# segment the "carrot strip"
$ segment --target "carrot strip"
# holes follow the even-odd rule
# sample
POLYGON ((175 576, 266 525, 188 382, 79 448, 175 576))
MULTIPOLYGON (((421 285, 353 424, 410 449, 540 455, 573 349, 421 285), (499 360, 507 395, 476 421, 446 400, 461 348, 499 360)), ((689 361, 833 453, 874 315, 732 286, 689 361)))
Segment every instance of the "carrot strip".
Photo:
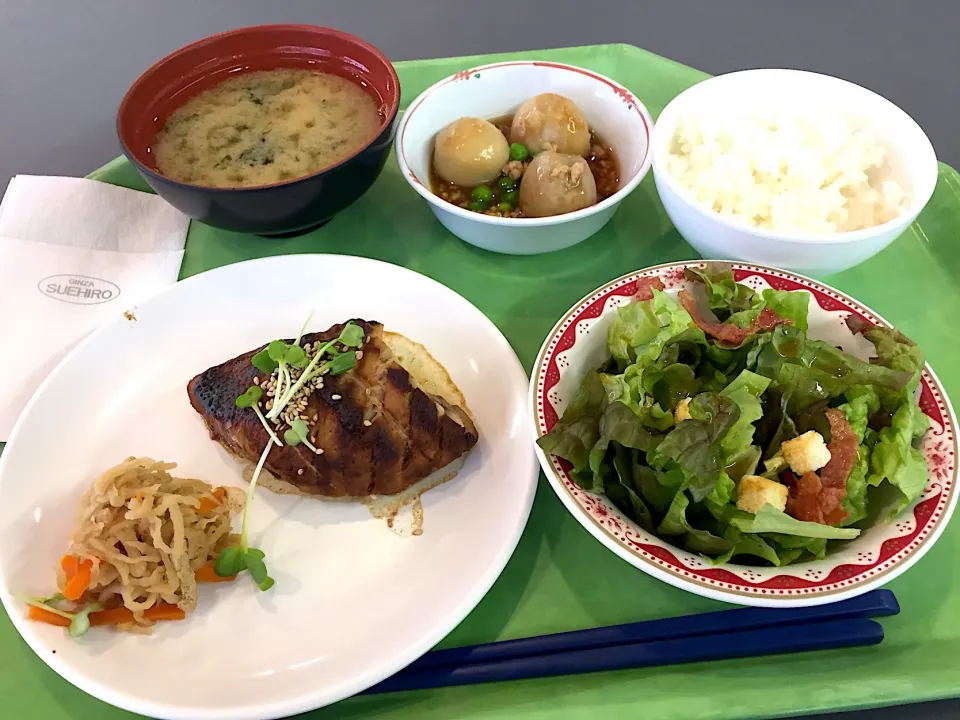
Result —
POLYGON ((236 579, 237 575, 225 576, 218 575, 215 570, 215 564, 211 562, 202 566, 195 571, 195 579, 197 582, 204 583, 227 582, 236 579))
POLYGON ((67 580, 69 581, 77 572, 79 568, 79 561, 77 557, 73 555, 64 555, 61 560, 61 568, 65 574, 67 580))
POLYGON ((197 507, 197 511, 202 514, 208 513, 215 509, 220 504, 215 501, 207 497, 201 497, 198 509, 197 507))
POLYGON ((162 603, 149 609, 144 612, 145 619, 160 621, 172 621, 185 619, 186 615, 185 611, 176 605, 172 604, 162 603))
MULTIPOLYGON (((90 626, 106 626, 134 622, 134 613, 126 607, 112 609, 89 613, 90 626)), ((146 610, 143 614, 145 619, 156 621, 164 621, 183 620, 187 614, 177 605, 162 603, 146 610)), ((30 605, 28 612, 29 619, 61 627, 70 627, 71 620, 41 607, 30 605)))
POLYGON ((69 627, 72 621, 67 618, 49 611, 43 608, 30 605, 28 613, 29 619, 61 627, 69 627))
POLYGON ((79 562, 76 572, 70 577, 68 572, 68 580, 63 590, 64 597, 72 601, 78 601, 89 587, 93 564, 90 559, 79 562))
POLYGON ((200 504, 197 511, 201 513, 206 513, 210 512, 220 505, 226 499, 226 489, 219 487, 212 491, 213 499, 203 496, 200 500, 200 504))
MULTIPOLYGON (((94 612, 89 615, 91 626, 115 625, 125 623, 134 622, 134 613, 125 606, 113 609, 94 612)), ((157 621, 170 620, 181 620, 185 618, 185 612, 176 605, 163 603, 146 610, 143 614, 144 618, 157 621)))
POLYGON ((121 623, 134 621, 134 616, 132 611, 125 607, 120 607, 113 609, 93 612, 89 614, 89 618, 91 626, 115 625, 121 623))

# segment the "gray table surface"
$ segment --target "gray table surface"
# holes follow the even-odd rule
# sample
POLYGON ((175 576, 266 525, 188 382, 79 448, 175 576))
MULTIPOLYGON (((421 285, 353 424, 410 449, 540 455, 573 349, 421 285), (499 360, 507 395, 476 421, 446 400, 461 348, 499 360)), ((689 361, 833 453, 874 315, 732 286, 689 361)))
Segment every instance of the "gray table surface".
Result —
MULTIPOLYGON (((960 2, 956 0, 633 0, 515 0, 501 4, 475 0, 189 0, 0 0, 0 189, 17 173, 83 175, 120 153, 114 134, 114 112, 125 90, 146 67, 175 48, 215 32, 246 25, 281 22, 312 23, 340 28, 368 39, 393 60, 401 60, 625 41, 714 74, 752 67, 800 68, 836 75, 871 88, 900 105, 927 131, 940 159, 957 167, 960 162, 960 135, 954 131, 960 103, 955 74, 960 65, 960 2)), ((939 719, 960 717, 960 701, 952 700, 918 706, 842 714, 843 720, 939 719)))

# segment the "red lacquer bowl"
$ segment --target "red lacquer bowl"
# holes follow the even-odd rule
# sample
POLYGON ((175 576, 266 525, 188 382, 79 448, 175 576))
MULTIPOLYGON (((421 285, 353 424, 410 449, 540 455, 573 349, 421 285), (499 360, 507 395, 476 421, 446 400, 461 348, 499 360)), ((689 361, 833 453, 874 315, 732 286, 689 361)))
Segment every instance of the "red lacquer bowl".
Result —
POLYGON ((385 163, 394 137, 400 98, 399 80, 392 65, 381 52, 363 40, 334 29, 305 25, 269 25, 237 29, 206 38, 177 50, 150 67, 129 89, 118 110, 117 131, 123 151, 158 195, 189 216, 218 228, 266 235, 296 233, 321 224, 361 196, 374 183, 385 163), (158 173, 151 147, 170 114, 192 97, 226 79, 231 73, 284 68, 312 69, 339 75, 357 83, 376 100, 382 120, 379 133, 369 144, 341 162, 312 175, 276 184, 245 188, 209 188, 171 180, 158 173))

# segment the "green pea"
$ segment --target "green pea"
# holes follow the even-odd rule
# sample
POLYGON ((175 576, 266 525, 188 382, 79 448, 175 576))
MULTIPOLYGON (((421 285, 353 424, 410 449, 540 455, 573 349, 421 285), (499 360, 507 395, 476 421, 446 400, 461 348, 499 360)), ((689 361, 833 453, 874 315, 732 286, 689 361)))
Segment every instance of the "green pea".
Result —
POLYGON ((513 160, 523 162, 529 157, 529 153, 527 147, 521 143, 514 143, 510 145, 509 151, 510 157, 513 160))
POLYGON ((478 201, 471 201, 467 206, 469 210, 476 212, 484 212, 487 208, 487 203, 482 202, 478 201))
POLYGON ((506 214, 510 212, 514 209, 514 206, 511 202, 503 201, 498 204, 497 208, 500 213, 506 214))
POLYGON ((502 199, 506 202, 516 205, 519 199, 519 191, 515 189, 511 189, 503 194, 502 199))
POLYGON ((490 187, 486 185, 479 185, 472 190, 471 197, 474 202, 478 202, 486 204, 489 204, 493 198, 493 193, 490 187))
POLYGON ((512 177, 508 176, 503 176, 498 179, 498 184, 501 190, 506 191, 512 190, 515 186, 515 181, 512 177))

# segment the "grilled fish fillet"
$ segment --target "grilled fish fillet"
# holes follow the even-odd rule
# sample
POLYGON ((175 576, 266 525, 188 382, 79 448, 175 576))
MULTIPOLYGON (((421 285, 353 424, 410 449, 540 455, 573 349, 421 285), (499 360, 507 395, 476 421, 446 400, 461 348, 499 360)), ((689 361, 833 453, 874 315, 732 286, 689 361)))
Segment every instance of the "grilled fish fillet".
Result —
MULTIPOLYGON (((429 477, 460 465, 479 437, 462 397, 442 367, 424 348, 396 334, 385 333, 380 323, 351 320, 365 331, 365 339, 355 368, 336 377, 324 376, 323 386, 312 390, 299 414, 309 427, 311 444, 323 452, 318 454, 304 444, 276 446, 269 453, 260 483, 273 491, 339 498, 364 498, 374 495, 394 495, 429 477)), ((240 460, 253 465, 259 460, 270 437, 251 408, 236 408, 235 399, 257 380, 262 387, 270 380, 250 362, 261 347, 205 371, 191 380, 187 388, 191 403, 204 420, 212 438, 240 460)), ((337 339, 345 323, 303 337, 302 347, 337 339)))

